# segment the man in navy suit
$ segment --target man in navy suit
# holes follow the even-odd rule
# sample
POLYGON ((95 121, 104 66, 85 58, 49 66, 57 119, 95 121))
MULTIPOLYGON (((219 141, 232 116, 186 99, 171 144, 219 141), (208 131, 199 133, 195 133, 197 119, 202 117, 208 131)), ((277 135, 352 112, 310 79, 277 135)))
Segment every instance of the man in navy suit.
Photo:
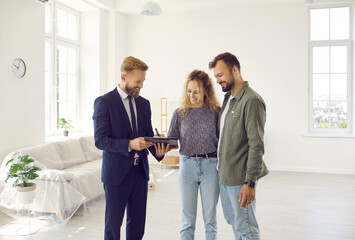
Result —
POLYGON ((116 240, 120 239, 120 230, 125 211, 127 208, 126 233, 126 240, 139 240, 143 238, 145 226, 147 193, 149 176, 148 153, 148 149, 154 156, 159 161, 163 159, 164 155, 169 149, 169 145, 166 146, 154 145, 150 142, 146 142, 143 137, 154 135, 151 123, 151 111, 149 101, 139 95, 141 89, 143 85, 148 67, 145 63, 138 59, 133 57, 126 57, 121 66, 121 81, 115 89, 102 96, 98 97, 95 101, 93 118, 94 122, 95 140, 95 146, 103 151, 102 175, 101 179, 104 185, 106 202, 105 219, 105 240, 116 240))

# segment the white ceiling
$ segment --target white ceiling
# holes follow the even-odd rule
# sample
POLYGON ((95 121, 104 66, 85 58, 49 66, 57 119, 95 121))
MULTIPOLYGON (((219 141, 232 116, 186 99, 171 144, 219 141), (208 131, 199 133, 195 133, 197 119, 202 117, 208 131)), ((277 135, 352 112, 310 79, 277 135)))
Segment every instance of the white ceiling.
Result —
MULTIPOLYGON (((300 0, 153 0, 161 6, 163 13, 166 12, 185 10, 201 10, 201 8, 210 8, 208 9, 219 8, 225 6, 232 7, 244 5, 256 5, 281 4, 305 4, 300 0)), ((151 0, 116 0, 116 10, 125 14, 138 14, 140 11, 144 3, 151 0)), ((316 0, 322 2, 334 2, 345 1, 347 0, 316 0)), ((350 2, 355 0, 349 0, 350 2)))
MULTIPOLYGON (((152 0, 157 3, 161 6, 163 11, 171 11, 186 10, 191 9, 193 10, 198 7, 199 8, 204 7, 208 8, 212 8, 218 5, 245 4, 263 4, 268 3, 296 1, 296 2, 299 0, 152 0)), ((151 0, 116 0, 116 10, 123 13, 128 14, 137 14, 140 10, 144 3, 151 0)))
POLYGON ((70 7, 79 11, 93 11, 98 9, 93 5, 89 3, 86 1, 82 1, 64 0, 56 0, 56 2, 60 3, 66 6, 70 7))
MULTIPOLYGON (((187 11, 191 10, 196 11, 201 11, 201 9, 212 9, 221 10, 221 8, 231 8, 240 6, 245 5, 255 5, 255 6, 275 4, 296 4, 309 5, 304 3, 306 1, 311 1, 309 0, 153 0, 161 6, 163 13, 175 12, 180 11, 187 11)), ((88 11, 97 10, 101 8, 106 9, 111 9, 115 8, 119 12, 126 14, 133 15, 138 15, 144 3, 152 0, 54 0, 56 1, 80 11, 88 11)), ((314 1, 318 1, 321 3, 350 2, 355 2, 355 0, 311 0, 314 1)))

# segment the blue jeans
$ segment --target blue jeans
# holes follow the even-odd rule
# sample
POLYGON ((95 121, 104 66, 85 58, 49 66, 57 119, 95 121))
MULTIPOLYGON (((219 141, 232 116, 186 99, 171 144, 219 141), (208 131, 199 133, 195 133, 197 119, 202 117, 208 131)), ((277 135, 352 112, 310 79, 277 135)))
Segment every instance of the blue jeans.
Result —
POLYGON ((198 158, 182 155, 180 159, 179 182, 180 201, 182 213, 182 228, 180 232, 180 236, 181 240, 193 240, 195 228, 197 207, 198 191, 200 186, 200 191, 203 214, 205 229, 205 240, 213 240, 217 239, 217 229, 216 210, 219 194, 218 175, 216 167, 217 163, 217 158, 198 158))
POLYGON ((238 202, 239 194, 242 185, 232 186, 228 186, 220 184, 220 193, 222 206, 225 218, 228 224, 232 225, 233 230, 234 234, 236 240, 260 240, 260 236, 258 224, 255 215, 256 200, 255 200, 245 208, 240 208, 240 203, 238 202))

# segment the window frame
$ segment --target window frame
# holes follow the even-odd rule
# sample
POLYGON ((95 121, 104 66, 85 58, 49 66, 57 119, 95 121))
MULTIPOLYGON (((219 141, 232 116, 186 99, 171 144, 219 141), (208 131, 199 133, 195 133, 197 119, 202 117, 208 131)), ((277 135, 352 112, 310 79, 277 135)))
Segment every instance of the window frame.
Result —
MULTIPOLYGON (((49 89, 50 93, 50 98, 49 102, 51 110, 50 114, 50 126, 46 130, 45 135, 48 136, 59 135, 63 131, 57 127, 57 117, 58 108, 58 103, 64 101, 60 101, 57 97, 57 91, 58 93, 57 84, 58 79, 57 76, 59 73, 57 67, 57 46, 61 45, 75 49, 77 54, 76 57, 77 62, 76 67, 76 97, 75 101, 76 111, 76 123, 73 123, 74 129, 70 131, 77 131, 77 124, 79 121, 79 103, 80 97, 79 95, 80 91, 79 86, 80 88, 80 12, 58 3, 54 2, 55 3, 50 4, 50 18, 52 19, 51 28, 50 26, 51 32, 49 33, 45 32, 45 42, 49 42, 51 45, 51 52, 50 75, 50 84, 49 89), (72 40, 60 37, 57 35, 56 26, 56 17, 55 15, 58 8, 68 12, 77 16, 77 40, 72 40)), ((46 108, 48 104, 45 104, 46 108)), ((45 111, 47 112, 47 108, 45 111)))
POLYGON ((308 73, 309 85, 309 132, 312 134, 319 134, 323 135, 328 134, 333 135, 340 135, 338 134, 348 135, 353 134, 353 106, 354 108, 353 99, 353 33, 353 8, 351 4, 341 4, 337 5, 329 5, 310 7, 308 12, 309 18, 308 25, 309 29, 308 42, 309 40, 308 51, 308 65, 309 69, 308 73), (346 98, 347 106, 347 127, 342 129, 343 128, 314 128, 314 112, 313 105, 315 101, 313 98, 313 47, 321 47, 323 46, 346 46, 347 48, 347 100, 346 98), (349 40, 311 40, 311 10, 316 9, 322 9, 341 8, 344 7, 349 7, 349 40))

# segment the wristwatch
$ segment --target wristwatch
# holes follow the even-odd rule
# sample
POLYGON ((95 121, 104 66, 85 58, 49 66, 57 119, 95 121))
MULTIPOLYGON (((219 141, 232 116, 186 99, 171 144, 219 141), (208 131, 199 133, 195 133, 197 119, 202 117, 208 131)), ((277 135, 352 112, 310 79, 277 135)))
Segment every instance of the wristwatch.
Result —
POLYGON ((256 187, 255 186, 255 182, 250 180, 244 183, 246 184, 246 185, 252 188, 256 187))

